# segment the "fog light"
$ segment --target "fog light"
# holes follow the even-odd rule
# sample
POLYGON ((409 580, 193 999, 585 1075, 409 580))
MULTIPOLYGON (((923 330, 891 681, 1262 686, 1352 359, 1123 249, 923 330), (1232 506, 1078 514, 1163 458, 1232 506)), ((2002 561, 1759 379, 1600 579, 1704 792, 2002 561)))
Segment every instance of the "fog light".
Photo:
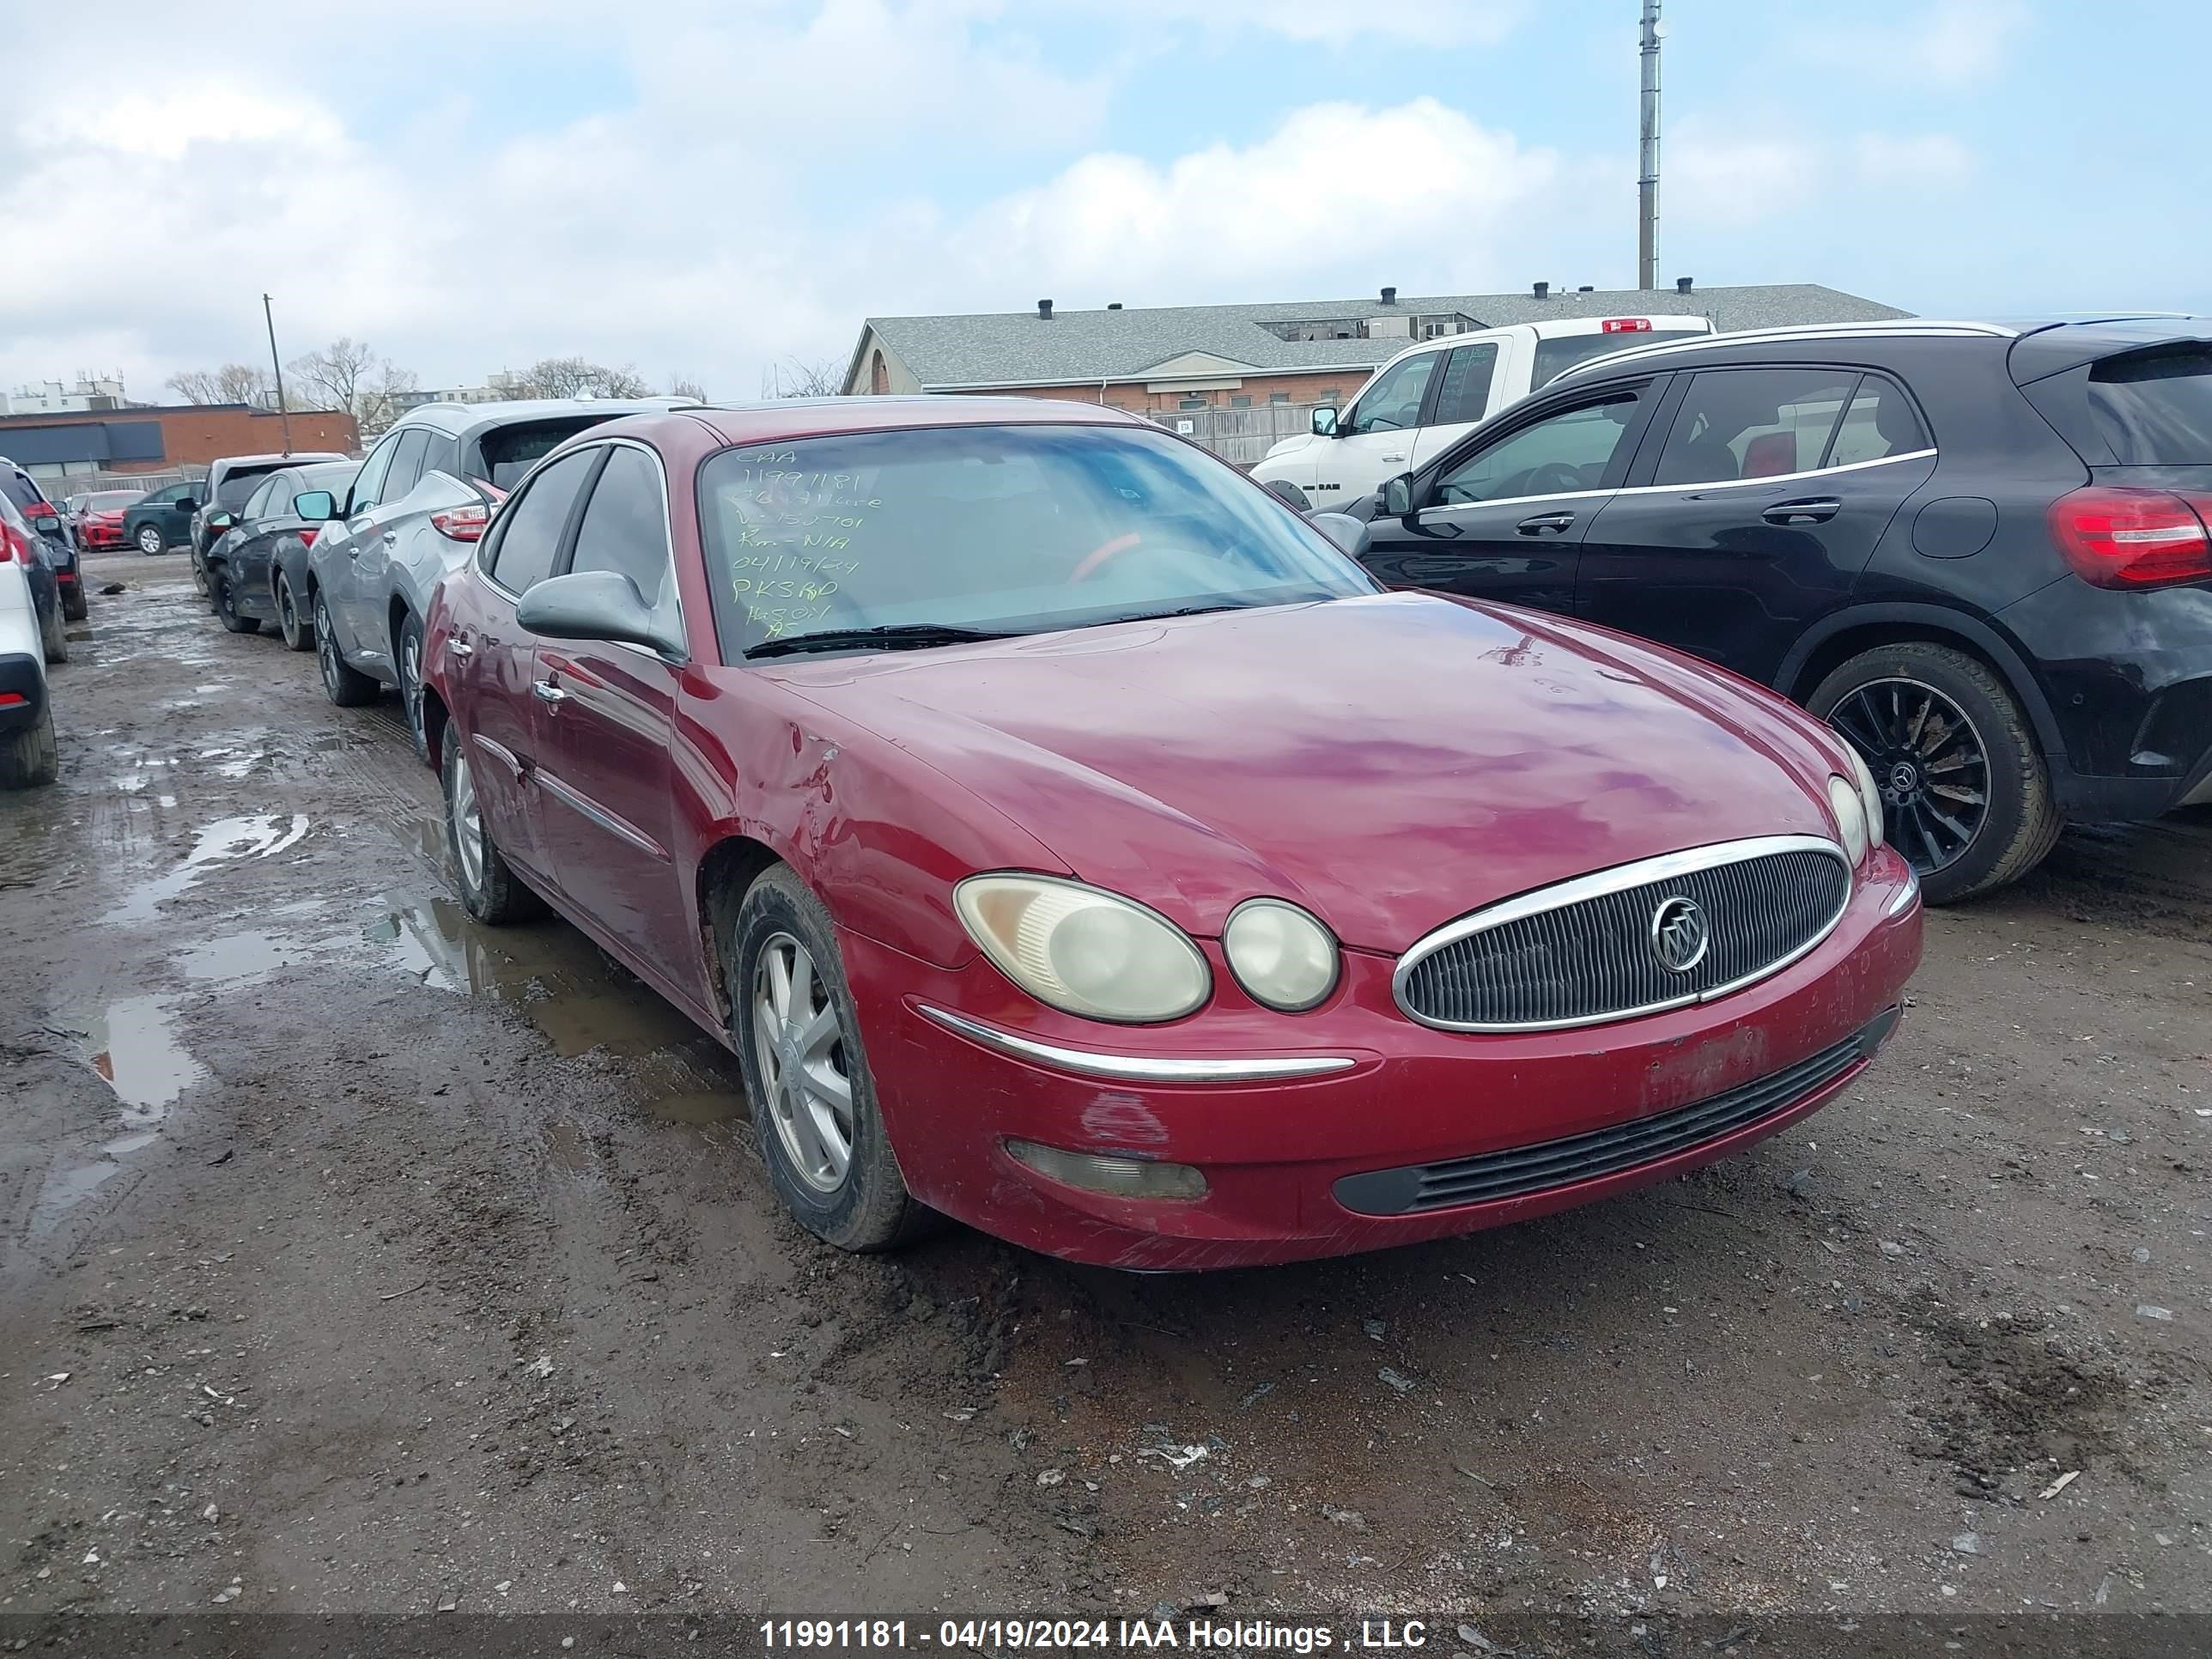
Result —
POLYGON ((1004 1143, 1011 1157, 1050 1179, 1085 1190, 1126 1198, 1188 1200, 1203 1197, 1209 1189, 1200 1170, 1184 1164, 1058 1149, 1012 1138, 1004 1143))

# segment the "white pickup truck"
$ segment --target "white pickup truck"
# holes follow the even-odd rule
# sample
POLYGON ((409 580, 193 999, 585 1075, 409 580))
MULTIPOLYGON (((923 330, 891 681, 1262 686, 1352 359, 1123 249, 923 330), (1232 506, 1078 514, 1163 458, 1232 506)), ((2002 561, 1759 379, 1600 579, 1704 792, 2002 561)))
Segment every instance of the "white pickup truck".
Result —
POLYGON ((1382 365, 1343 410, 1324 405, 1312 411, 1312 432, 1280 441, 1252 469, 1251 476, 1300 509, 1340 507, 1372 492, 1389 478, 1423 465, 1485 419, 1546 384, 1575 363, 1668 335, 1711 333, 1711 322, 1696 315, 1564 319, 1445 336, 1414 345, 1382 365))

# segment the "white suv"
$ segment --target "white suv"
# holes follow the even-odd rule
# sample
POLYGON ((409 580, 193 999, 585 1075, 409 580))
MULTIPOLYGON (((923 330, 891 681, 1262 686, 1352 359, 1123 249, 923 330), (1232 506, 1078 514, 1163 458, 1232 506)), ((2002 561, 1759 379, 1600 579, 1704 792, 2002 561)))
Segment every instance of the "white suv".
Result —
POLYGON ((30 586, 28 562, 35 536, 8 499, 0 495, 0 788, 52 784, 58 773, 58 757, 46 674, 40 623, 30 586))
POLYGON ((1417 468, 1487 418, 1583 361, 1669 335, 1711 334, 1712 324, 1700 316, 1664 315, 1611 318, 1574 318, 1446 336, 1413 346, 1384 363, 1343 411, 1326 406, 1313 410, 1311 434, 1283 440, 1252 471, 1250 475, 1299 509, 1339 507, 1374 492, 1389 478, 1417 468))

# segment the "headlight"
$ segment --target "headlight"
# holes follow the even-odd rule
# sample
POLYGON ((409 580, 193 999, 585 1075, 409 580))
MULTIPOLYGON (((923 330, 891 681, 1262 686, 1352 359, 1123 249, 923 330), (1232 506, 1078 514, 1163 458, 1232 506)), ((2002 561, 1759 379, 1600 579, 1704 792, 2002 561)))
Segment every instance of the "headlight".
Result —
POLYGON ((1205 958, 1188 936, 1164 918, 1129 900, 1073 882, 1036 875, 988 875, 968 878, 955 887, 955 906, 969 933, 1002 972, 1024 989, 1052 1006, 1086 1018, 1127 1023, 1161 1022, 1180 1018, 1203 1005, 1211 992, 1211 975, 1205 958))
POLYGON ((1327 928, 1309 913, 1279 899, 1249 900, 1232 912, 1223 932, 1223 951, 1239 984, 1258 1002, 1288 1012, 1310 1009, 1326 998, 1336 983, 1340 960, 1337 942, 1327 928))
POLYGON ((1852 765, 1866 817, 1868 838, 1869 848, 1878 848, 1884 844, 1886 830, 1883 800, 1878 787, 1864 758, 1854 746, 1846 742, 1845 746, 1852 765))
POLYGON ((1868 823, 1857 787, 1845 779, 1831 775, 1828 784, 1828 795, 1841 832, 1842 842, 1850 865, 1856 868, 1869 850, 1868 823))

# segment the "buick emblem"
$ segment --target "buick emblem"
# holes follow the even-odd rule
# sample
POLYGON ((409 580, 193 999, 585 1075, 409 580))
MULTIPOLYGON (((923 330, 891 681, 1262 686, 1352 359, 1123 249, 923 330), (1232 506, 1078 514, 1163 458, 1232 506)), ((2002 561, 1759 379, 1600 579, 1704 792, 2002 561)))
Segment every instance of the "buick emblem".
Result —
POLYGON ((1676 896, 1664 900, 1654 912, 1649 932, 1652 955, 1662 967, 1678 974, 1688 972, 1705 957, 1710 944, 1710 933, 1706 915, 1698 905, 1686 896, 1676 896))

